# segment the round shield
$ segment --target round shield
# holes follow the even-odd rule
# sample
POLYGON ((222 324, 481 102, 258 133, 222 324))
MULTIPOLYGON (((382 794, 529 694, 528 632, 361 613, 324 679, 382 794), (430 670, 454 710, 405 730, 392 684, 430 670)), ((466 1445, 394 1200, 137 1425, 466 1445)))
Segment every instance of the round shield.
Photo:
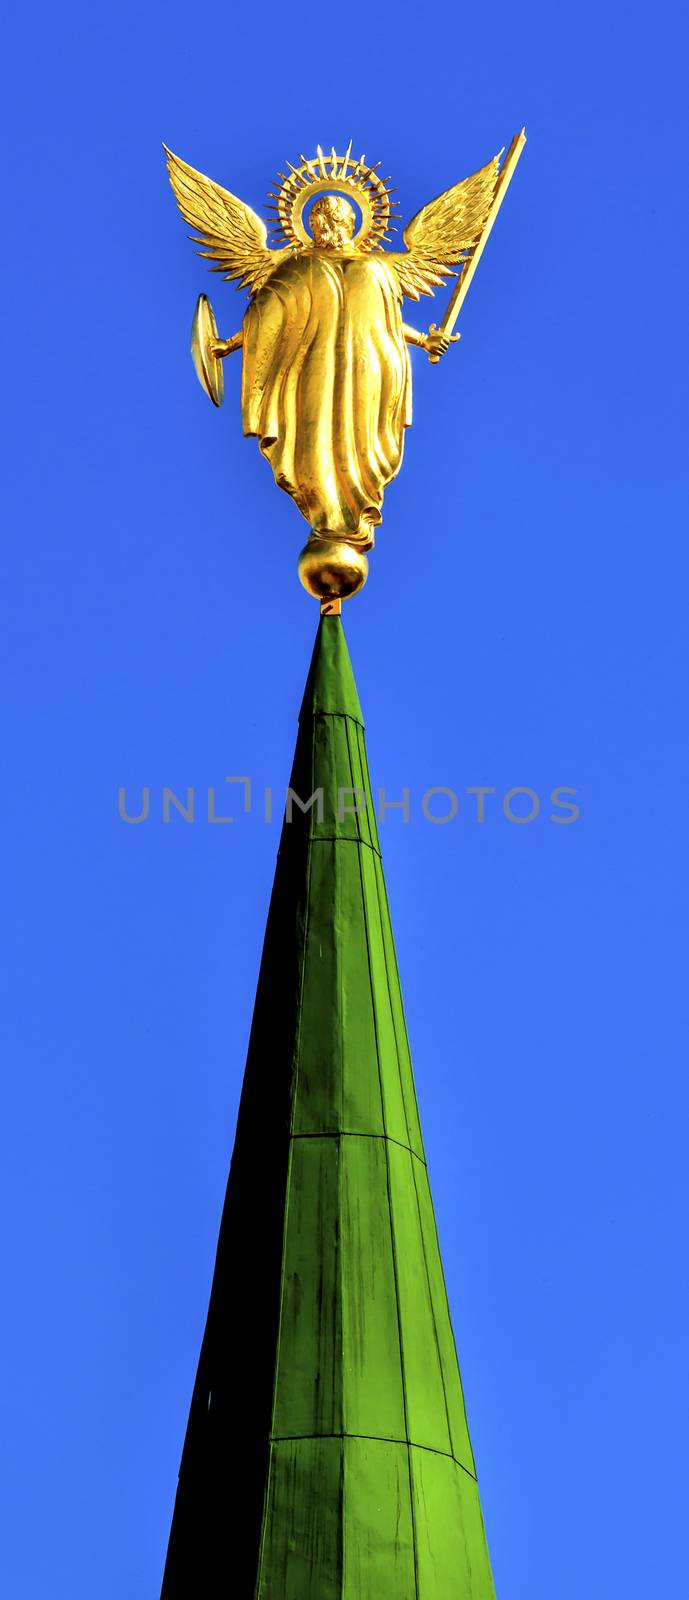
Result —
POLYGON ((212 307, 207 297, 202 293, 198 299, 192 324, 191 341, 191 353, 197 375, 202 386, 214 404, 219 407, 222 403, 224 391, 224 380, 222 360, 214 354, 214 345, 218 340, 217 325, 212 307))

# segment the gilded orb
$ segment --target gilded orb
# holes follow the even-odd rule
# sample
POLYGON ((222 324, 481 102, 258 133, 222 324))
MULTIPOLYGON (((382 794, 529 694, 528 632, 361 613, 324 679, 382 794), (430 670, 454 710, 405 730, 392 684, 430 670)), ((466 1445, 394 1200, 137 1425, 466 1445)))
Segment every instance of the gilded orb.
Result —
POLYGON ((345 599, 355 595, 364 585, 368 575, 368 562, 366 554, 361 548, 336 537, 329 539, 312 536, 302 551, 298 561, 298 571, 300 580, 309 594, 321 600, 345 599))

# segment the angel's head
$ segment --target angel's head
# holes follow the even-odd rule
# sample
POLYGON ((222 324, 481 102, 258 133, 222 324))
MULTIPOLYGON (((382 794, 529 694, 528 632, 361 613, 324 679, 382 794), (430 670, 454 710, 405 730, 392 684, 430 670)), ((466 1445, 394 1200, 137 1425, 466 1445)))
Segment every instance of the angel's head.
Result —
POLYGON ((325 195, 315 201, 309 216, 309 224, 316 244, 319 248, 336 251, 344 250, 351 244, 356 224, 356 215, 352 205, 341 195, 325 195))

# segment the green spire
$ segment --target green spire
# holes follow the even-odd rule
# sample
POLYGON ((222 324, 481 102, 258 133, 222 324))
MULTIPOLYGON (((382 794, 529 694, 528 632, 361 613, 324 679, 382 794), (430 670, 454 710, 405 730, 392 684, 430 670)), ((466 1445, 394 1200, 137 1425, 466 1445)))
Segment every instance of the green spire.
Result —
POLYGON ((303 803, 283 825, 209 1309, 182 1461, 161 1600, 441 1600, 495 1600, 423 1148, 375 818, 371 802, 362 716, 340 620, 321 619, 301 713, 290 787, 303 803))

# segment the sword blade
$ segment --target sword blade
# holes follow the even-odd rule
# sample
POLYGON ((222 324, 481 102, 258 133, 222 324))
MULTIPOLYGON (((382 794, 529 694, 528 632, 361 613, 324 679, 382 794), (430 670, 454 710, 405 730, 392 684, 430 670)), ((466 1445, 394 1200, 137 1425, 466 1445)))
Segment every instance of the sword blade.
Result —
POLYGON ((526 129, 522 129, 512 140, 499 174, 490 210, 481 234, 470 258, 466 261, 452 295, 439 330, 446 334, 451 334, 467 294, 475 272, 511 180, 526 143, 526 129))

